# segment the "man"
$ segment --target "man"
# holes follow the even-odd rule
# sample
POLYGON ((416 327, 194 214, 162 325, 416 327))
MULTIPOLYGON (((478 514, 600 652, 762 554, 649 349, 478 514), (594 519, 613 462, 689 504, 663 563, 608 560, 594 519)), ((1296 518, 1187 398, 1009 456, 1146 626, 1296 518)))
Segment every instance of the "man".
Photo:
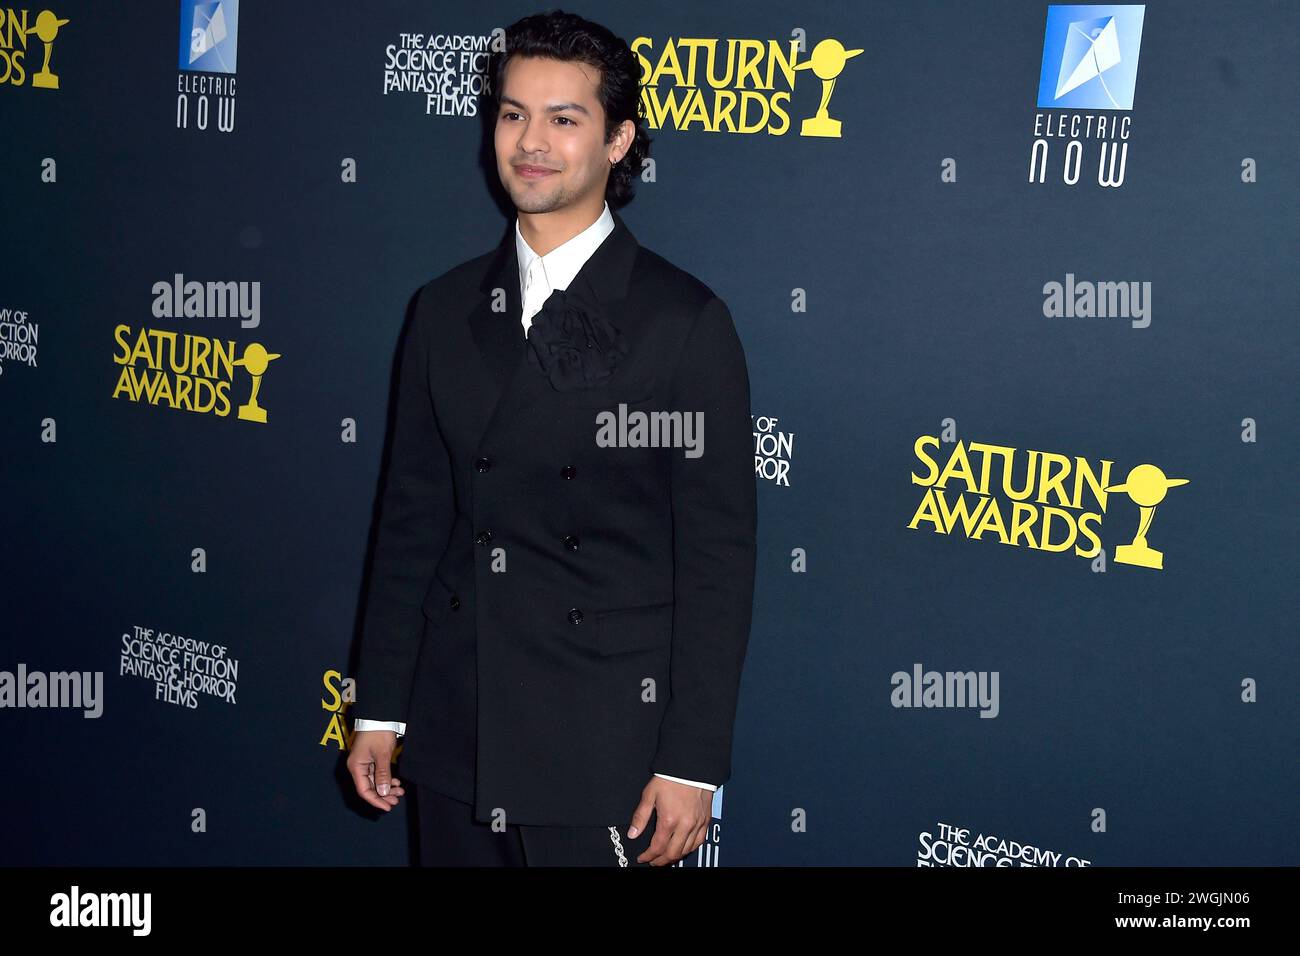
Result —
POLYGON ((543 864, 670 865, 702 845, 710 821, 713 792, 728 778, 736 699, 750 625, 755 564, 756 504, 746 362, 728 308, 705 284, 640 245, 611 206, 628 202, 649 143, 638 114, 639 66, 627 44, 600 25, 554 11, 514 23, 492 65, 497 173, 518 210, 514 232, 495 250, 451 269, 421 288, 399 366, 397 409, 364 622, 357 685, 358 720, 348 762, 359 795, 387 812, 406 792, 389 768, 398 735, 403 733, 402 774, 416 783, 424 864, 543 864), (637 413, 677 429, 636 428, 637 413))

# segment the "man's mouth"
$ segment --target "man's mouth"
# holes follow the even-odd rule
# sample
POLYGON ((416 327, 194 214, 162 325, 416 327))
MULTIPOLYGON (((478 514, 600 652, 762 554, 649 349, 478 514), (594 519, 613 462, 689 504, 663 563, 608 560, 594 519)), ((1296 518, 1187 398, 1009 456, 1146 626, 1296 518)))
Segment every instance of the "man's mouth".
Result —
POLYGON ((544 167, 524 164, 515 167, 517 174, 525 178, 535 179, 544 177, 553 174, 556 170, 544 167))

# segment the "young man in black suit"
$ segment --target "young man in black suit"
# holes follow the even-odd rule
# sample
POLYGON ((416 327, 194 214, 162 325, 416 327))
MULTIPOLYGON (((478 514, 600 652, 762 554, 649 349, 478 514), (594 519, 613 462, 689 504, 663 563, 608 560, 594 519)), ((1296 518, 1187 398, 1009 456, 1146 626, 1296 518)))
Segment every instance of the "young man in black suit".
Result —
POLYGON ((705 284, 638 244, 615 208, 628 202, 650 144, 639 114, 639 64, 624 40, 581 17, 551 11, 512 24, 492 66, 497 170, 518 211, 515 228, 498 248, 443 273, 420 289, 399 366, 397 409, 364 620, 356 699, 358 719, 348 762, 359 795, 387 811, 406 793, 389 768, 398 734, 404 734, 401 775, 416 782, 424 864, 672 864, 701 845, 710 821, 713 792, 728 778, 738 686, 750 628, 755 562, 756 505, 747 364, 728 308, 705 284))

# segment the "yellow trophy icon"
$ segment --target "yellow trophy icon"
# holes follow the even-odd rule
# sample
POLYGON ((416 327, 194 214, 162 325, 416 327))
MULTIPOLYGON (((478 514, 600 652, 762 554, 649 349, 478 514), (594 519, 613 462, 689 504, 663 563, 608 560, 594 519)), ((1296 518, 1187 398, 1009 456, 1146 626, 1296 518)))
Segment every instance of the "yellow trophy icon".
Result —
POLYGON ((36 88, 59 89, 59 79, 57 75, 50 72, 49 67, 53 42, 60 27, 70 22, 68 19, 60 19, 50 10, 42 10, 38 15, 34 25, 26 30, 27 35, 35 33, 44 45, 44 60, 41 70, 33 74, 31 85, 36 88))
POLYGON ((250 343, 245 349, 242 357, 235 360, 232 364, 245 367, 253 381, 249 402, 238 407, 238 419, 267 423, 267 411, 258 405, 257 398, 261 380, 266 371, 270 361, 280 357, 280 353, 268 353, 260 343, 250 343))
POLYGON ((1105 488, 1106 492, 1126 492, 1139 507, 1139 528, 1131 544, 1117 546, 1115 553, 1115 562, 1159 570, 1163 569, 1163 552, 1150 548, 1147 543, 1146 534, 1152 524, 1156 507, 1166 496, 1167 490, 1172 487, 1187 484, 1190 479, 1182 478, 1170 479, 1155 465, 1143 464, 1135 467, 1130 471, 1124 483, 1105 488))
POLYGON ((808 60, 795 66, 796 70, 812 69, 816 76, 822 80, 823 88, 819 107, 814 117, 804 119, 801 125, 801 136, 841 137, 841 121, 830 117, 827 110, 836 79, 843 69, 847 59, 863 53, 863 49, 846 50, 838 40, 829 38, 821 41, 815 46, 808 60))

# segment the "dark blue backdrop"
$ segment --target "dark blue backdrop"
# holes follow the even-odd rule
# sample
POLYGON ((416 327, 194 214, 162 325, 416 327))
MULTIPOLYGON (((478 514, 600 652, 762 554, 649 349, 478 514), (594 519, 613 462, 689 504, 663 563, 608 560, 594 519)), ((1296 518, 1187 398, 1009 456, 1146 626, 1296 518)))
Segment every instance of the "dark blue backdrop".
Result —
MULTIPOLYGON (((653 165, 623 215, 640 242, 697 275, 728 302, 748 354, 754 411, 791 440, 786 484, 760 476, 759 578, 733 760, 703 863, 918 865, 938 843, 994 837, 1102 865, 1297 864, 1298 664, 1295 629, 1297 422, 1297 4, 1147 3, 1132 111, 1039 108, 1047 3, 991 2, 572 4, 639 46, 649 65, 690 38, 758 41, 762 76, 774 41, 802 62, 828 37, 850 49, 828 104, 841 136, 800 136, 824 84, 808 69, 758 94, 790 115, 790 129, 743 134, 669 122, 651 130, 653 165), (1169 491, 1148 534, 1163 571, 1115 561, 1138 529, 1138 506, 1115 491, 1100 526, 1107 570, 1082 557, 907 527, 924 494, 913 444, 923 434, 1113 462, 1112 484, 1143 462, 1190 481, 1169 491), (1038 114, 1131 116, 1123 185, 1096 184, 1097 140, 1085 139, 1079 184, 1061 182, 1065 140, 1051 138, 1047 182, 1026 181, 1038 114), (924 670, 998 672, 999 709, 893 707, 891 674, 924 670), (1075 280, 1150 283, 1151 321, 1044 316, 1044 285, 1075 280)), ((406 33, 485 37, 532 9, 512 4, 348 3, 226 5, 226 49, 238 40, 233 75, 178 69, 177 40, 193 26, 193 3, 64 3, 49 62, 58 90, 32 85, 46 53, 35 31, 23 46, 8 22, 36 27, 42 6, 3 8, 0 179, 5 217, 0 277, 0 346, 39 331, 34 362, 22 348, 0 356, 3 636, 0 670, 102 672, 102 717, 87 720, 75 709, 0 709, 8 750, 6 861, 63 864, 381 864, 407 862, 405 809, 376 820, 350 796, 328 688, 354 668, 361 596, 399 332, 420 284, 493 245, 508 226, 482 117, 428 113, 423 93, 385 91, 386 48, 406 33), (123 373, 115 328, 196 334, 276 352, 257 392, 267 423, 237 419, 252 383, 244 366, 229 376, 230 415, 202 414, 113 395, 123 373), (234 704, 200 693, 195 707, 157 699, 155 680, 122 674, 123 638, 144 627, 222 646, 239 667, 234 704), (153 286, 185 279, 260 283, 259 319, 155 316, 153 286), (199 75, 236 77, 234 127, 198 129, 198 93, 178 129, 178 83, 199 75)), ((932 452, 942 468, 956 442, 932 452)))

